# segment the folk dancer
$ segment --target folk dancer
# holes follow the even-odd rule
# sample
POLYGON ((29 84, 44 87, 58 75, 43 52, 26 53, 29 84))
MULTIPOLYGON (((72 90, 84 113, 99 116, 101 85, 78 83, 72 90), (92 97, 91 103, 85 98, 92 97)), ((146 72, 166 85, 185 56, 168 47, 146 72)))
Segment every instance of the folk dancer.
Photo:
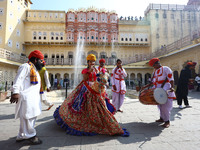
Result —
MULTIPOLYGON (((107 95, 106 91, 109 86, 109 83, 110 79, 108 79, 108 83, 105 87, 105 99, 106 105, 109 111, 113 114, 117 113, 116 112, 116 109, 113 104, 112 105, 109 98, 108 97, 108 93, 107 95)), ((103 58, 99 60, 99 67, 96 69, 98 69, 98 73, 103 73, 107 72, 109 75, 109 72, 107 68, 105 66, 105 62, 106 64, 105 58, 104 60, 103 58)))
POLYGON ((32 51, 28 57, 29 61, 28 62, 21 65, 18 70, 12 89, 13 94, 11 96, 10 102, 12 103, 16 103, 15 115, 15 119, 20 118, 20 127, 18 135, 16 139, 16 142, 20 142, 25 140, 29 140, 31 144, 41 144, 42 142, 36 135, 36 131, 34 127, 36 119, 37 116, 41 114, 41 99, 40 95, 43 91, 41 84, 41 81, 40 76, 38 72, 42 67, 42 61, 44 58, 43 54, 38 50, 34 50, 36 51, 32 51))
POLYGON ((41 79, 41 83, 44 91, 42 95, 41 93, 41 99, 43 103, 47 106, 49 107, 45 110, 50 110, 51 108, 51 106, 52 108, 54 104, 52 104, 52 103, 48 101, 46 94, 48 94, 45 92, 50 92, 50 89, 51 85, 49 79, 49 75, 47 70, 45 66, 46 64, 46 63, 43 59, 42 66, 43 66, 41 70, 39 72, 41 79))
POLYGON ((83 80, 72 92, 62 104, 60 107, 58 107, 54 113, 54 117, 58 125, 65 129, 67 134, 83 136, 81 135, 94 135, 99 134, 114 135, 129 136, 129 133, 119 125, 115 118, 111 113, 106 107, 104 98, 101 94, 102 92, 99 86, 105 82, 101 82, 106 78, 101 78, 98 82, 96 78, 100 78, 102 76, 96 77, 96 70, 94 66, 96 60, 96 56, 90 53, 87 58, 88 67, 82 70, 83 80))
POLYGON ((173 98, 174 100, 176 98, 173 87, 174 85, 174 80, 172 71, 169 67, 165 66, 163 66, 160 64, 160 60, 158 58, 154 58, 149 61, 149 65, 155 69, 153 73, 152 80, 152 82, 151 83, 147 85, 142 88, 143 89, 152 85, 153 83, 153 87, 151 88, 162 88, 167 92, 168 98, 167 102, 164 104, 160 104, 159 103, 158 108, 160 112, 160 119, 156 120, 156 122, 163 123, 164 121, 164 124, 162 125, 164 128, 168 128, 170 125, 170 113, 172 109, 173 102, 173 98))
POLYGON ((126 91, 126 87, 124 79, 126 76, 127 78, 127 74, 124 68, 122 68, 122 61, 119 59, 117 59, 116 63, 117 67, 115 67, 112 71, 111 79, 112 85, 112 90, 113 94, 112 99, 112 103, 115 107, 117 111, 122 112, 124 111, 120 110, 121 107, 124 101, 126 91))

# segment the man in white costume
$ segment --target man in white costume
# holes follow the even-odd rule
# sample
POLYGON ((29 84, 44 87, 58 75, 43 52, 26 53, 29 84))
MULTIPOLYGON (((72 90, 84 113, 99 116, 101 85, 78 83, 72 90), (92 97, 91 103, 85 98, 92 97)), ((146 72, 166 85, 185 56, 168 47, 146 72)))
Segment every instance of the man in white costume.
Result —
POLYGON ((20 142, 25 140, 29 140, 31 145, 32 143, 33 145, 40 144, 43 142, 36 136, 36 131, 34 127, 36 119, 37 116, 41 114, 41 99, 40 95, 43 91, 42 87, 41 86, 41 81, 40 76, 38 72, 42 67, 42 61, 44 58, 43 54, 40 51, 36 50, 30 53, 28 62, 21 65, 18 70, 12 89, 13 94, 11 96, 10 102, 12 103, 16 103, 15 118, 20 118, 20 127, 18 135, 16 139, 16 142, 20 142))
POLYGON ((112 84, 112 88, 113 94, 112 99, 112 103, 115 107, 117 111, 122 112, 124 111, 120 110, 121 107, 124 101, 126 91, 126 87, 125 83, 124 78, 127 77, 127 74, 124 68, 122 68, 122 62, 119 58, 116 63, 117 67, 112 70, 111 80, 112 84))

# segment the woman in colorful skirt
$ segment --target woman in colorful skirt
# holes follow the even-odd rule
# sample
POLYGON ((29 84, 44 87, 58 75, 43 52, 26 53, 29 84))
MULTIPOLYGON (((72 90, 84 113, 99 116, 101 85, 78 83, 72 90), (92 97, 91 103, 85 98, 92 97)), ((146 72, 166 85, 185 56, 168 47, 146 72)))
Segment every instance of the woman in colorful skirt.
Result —
POLYGON ((96 59, 95 55, 91 54, 87 56, 88 67, 82 71, 83 76, 83 80, 72 92, 63 103, 63 104, 56 109, 54 113, 54 117, 58 125, 64 129, 67 134, 76 135, 91 135, 102 134, 113 135, 130 136, 126 129, 122 129, 115 118, 111 112, 107 109, 105 101, 105 87, 107 83, 107 78, 106 74, 102 74, 97 77, 98 70, 94 67, 96 59))

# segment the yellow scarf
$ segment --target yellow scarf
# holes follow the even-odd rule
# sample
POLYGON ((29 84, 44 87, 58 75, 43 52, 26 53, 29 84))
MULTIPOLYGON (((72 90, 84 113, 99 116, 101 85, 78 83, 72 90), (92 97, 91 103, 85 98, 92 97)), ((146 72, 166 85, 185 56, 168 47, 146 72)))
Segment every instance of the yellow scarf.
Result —
MULTIPOLYGON (((35 84, 33 85, 38 84, 38 81, 36 71, 32 63, 29 61, 28 63, 30 66, 30 80, 31 84, 35 84)), ((41 83, 40 94, 43 94, 43 90, 42 85, 41 83)))

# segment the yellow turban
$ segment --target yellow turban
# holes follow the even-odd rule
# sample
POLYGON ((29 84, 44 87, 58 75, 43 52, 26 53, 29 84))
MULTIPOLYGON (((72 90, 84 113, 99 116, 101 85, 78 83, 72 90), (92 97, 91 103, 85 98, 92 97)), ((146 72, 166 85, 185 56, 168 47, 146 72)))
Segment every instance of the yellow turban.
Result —
POLYGON ((93 54, 89 54, 87 57, 87 62, 88 60, 92 61, 96 61, 96 56, 93 54))

